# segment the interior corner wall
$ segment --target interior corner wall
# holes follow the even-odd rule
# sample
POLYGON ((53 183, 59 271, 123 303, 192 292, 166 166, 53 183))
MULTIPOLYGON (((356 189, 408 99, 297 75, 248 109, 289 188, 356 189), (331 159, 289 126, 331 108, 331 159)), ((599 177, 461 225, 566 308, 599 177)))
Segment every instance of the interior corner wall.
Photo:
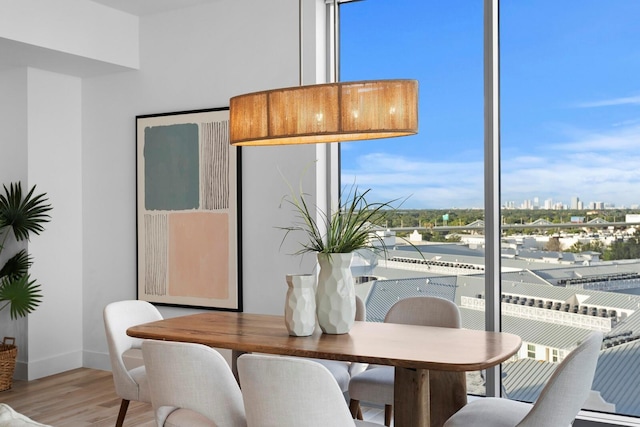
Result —
POLYGON ((31 234, 28 249, 34 261, 29 273, 41 286, 43 298, 40 306, 26 318, 10 322, 7 310, 2 313, 2 333, 16 337, 18 351, 16 377, 20 379, 33 379, 81 366, 82 342, 81 270, 82 260, 81 237, 81 175, 80 171, 81 81, 77 78, 29 68, 14 68, 0 73, 0 91, 3 95, 0 104, 0 139, 3 143, 0 167, 3 184, 20 181, 24 194, 35 184, 37 193, 44 192, 53 206, 52 219, 39 236, 31 234))
MULTIPOLYGON (((135 115, 183 111, 228 106, 230 97, 243 93, 298 84, 298 0, 259 1, 221 0, 188 8, 140 18, 140 70, 84 79, 82 94, 82 140, 83 282, 84 366, 110 370, 102 317, 103 307, 113 301, 136 298, 136 162, 135 115)), ((311 146, 284 146, 280 147, 245 147, 241 148, 242 190, 241 225, 243 234, 241 244, 243 309, 247 312, 279 314, 283 312, 287 273, 311 272, 316 260, 290 255, 300 248, 292 237, 281 245, 284 234, 278 227, 291 225, 294 212, 280 201, 290 192, 285 179, 296 188, 301 180, 305 190, 313 194, 315 187, 315 148, 311 146)), ((165 318, 199 311, 193 308, 159 307, 165 318)))
POLYGON ((0 71, 0 184, 6 184, 13 180, 26 180, 27 152, 27 98, 26 94, 27 82, 27 68, 14 68, 0 71))
MULTIPOLYGON (((8 185, 12 182, 18 182, 27 183, 27 122, 27 68, 16 68, 0 71, 0 124, 0 185, 8 185)), ((19 348, 16 370, 17 377, 26 379, 27 323, 26 317, 11 321, 9 310, 4 308, 0 313, 0 340, 6 337, 14 337, 19 348)), ((8 242, 0 258, 0 265, 4 265, 5 261, 16 253, 20 247, 13 242, 8 242)))
POLYGON ((36 193, 45 192, 53 209, 50 213, 51 220, 40 235, 30 237, 29 250, 33 257, 33 264, 30 270, 31 276, 42 284, 43 301, 36 311, 28 316, 28 379, 35 379, 82 366, 82 264, 83 256, 82 245, 81 120, 81 78, 35 69, 28 69, 28 179, 29 187, 36 185, 36 193))

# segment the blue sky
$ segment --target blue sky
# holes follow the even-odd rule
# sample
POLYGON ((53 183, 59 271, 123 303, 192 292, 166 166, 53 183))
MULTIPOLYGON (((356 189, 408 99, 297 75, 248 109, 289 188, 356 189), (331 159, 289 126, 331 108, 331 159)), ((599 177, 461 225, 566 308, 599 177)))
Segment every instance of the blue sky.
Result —
MULTIPOLYGON (((629 207, 640 205, 640 12, 640 0, 503 0, 501 7, 501 182, 503 203, 514 201, 517 206, 527 199, 539 198, 541 205, 547 199, 569 205, 572 197, 579 197, 586 205, 595 201, 629 207)), ((341 5, 341 81, 392 78, 411 78, 420 81, 419 132, 417 136, 342 144, 342 179, 344 186, 355 182, 361 188, 371 188, 373 199, 388 200, 410 196, 403 206, 407 208, 481 208, 483 204, 483 103, 482 0, 367 0, 341 5)))

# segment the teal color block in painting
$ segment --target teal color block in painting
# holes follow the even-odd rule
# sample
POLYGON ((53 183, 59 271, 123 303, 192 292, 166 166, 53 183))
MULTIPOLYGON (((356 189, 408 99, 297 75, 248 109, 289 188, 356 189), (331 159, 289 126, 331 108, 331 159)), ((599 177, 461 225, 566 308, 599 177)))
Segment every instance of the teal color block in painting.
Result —
POLYGON ((195 209, 199 207, 199 148, 198 125, 193 123, 148 127, 144 128, 144 165, 145 187, 145 209, 150 210, 176 210, 195 209))

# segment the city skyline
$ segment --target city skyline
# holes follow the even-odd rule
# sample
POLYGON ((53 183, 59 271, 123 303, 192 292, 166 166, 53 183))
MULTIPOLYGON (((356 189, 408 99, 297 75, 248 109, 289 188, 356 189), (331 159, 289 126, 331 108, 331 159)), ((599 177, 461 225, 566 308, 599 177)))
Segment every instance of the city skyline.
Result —
MULTIPOLYGON (((502 202, 532 200, 539 195, 568 204, 572 195, 581 194, 581 199, 628 207, 640 204, 640 153, 636 148, 640 139, 640 84, 632 76, 640 73, 640 57, 635 52, 640 44, 640 28, 633 17, 640 16, 640 1, 618 0, 604 4, 596 0, 556 2, 541 0, 535 3, 505 2, 501 5, 501 196, 502 202)), ((384 78, 416 78, 420 84, 419 134, 408 137, 341 144, 342 183, 372 189, 371 195, 379 200, 405 199, 404 208, 482 208, 484 195, 482 1, 461 4, 442 2, 368 0, 341 5, 341 80, 362 80, 384 78)))
POLYGON ((569 203, 565 200, 556 200, 552 198, 544 198, 536 197, 519 201, 503 201, 502 206, 506 208, 531 209, 562 210, 595 210, 618 209, 636 209, 640 208, 640 204, 636 203, 629 206, 617 205, 614 203, 603 201, 594 201, 586 202, 577 196, 571 196, 569 203))

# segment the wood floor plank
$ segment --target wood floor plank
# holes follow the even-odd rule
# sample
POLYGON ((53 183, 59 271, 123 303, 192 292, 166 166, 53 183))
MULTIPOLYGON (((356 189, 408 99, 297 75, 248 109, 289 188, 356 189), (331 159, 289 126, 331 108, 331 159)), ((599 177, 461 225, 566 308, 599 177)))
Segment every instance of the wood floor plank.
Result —
MULTIPOLYGON (((116 421, 121 399, 116 395, 111 372, 84 368, 80 368, 33 381, 14 381, 12 389, 0 393, 0 402, 6 403, 17 411, 39 422, 57 427, 113 427, 116 421)), ((124 424, 125 427, 154 427, 155 423, 152 409, 150 404, 131 401, 124 424)))

